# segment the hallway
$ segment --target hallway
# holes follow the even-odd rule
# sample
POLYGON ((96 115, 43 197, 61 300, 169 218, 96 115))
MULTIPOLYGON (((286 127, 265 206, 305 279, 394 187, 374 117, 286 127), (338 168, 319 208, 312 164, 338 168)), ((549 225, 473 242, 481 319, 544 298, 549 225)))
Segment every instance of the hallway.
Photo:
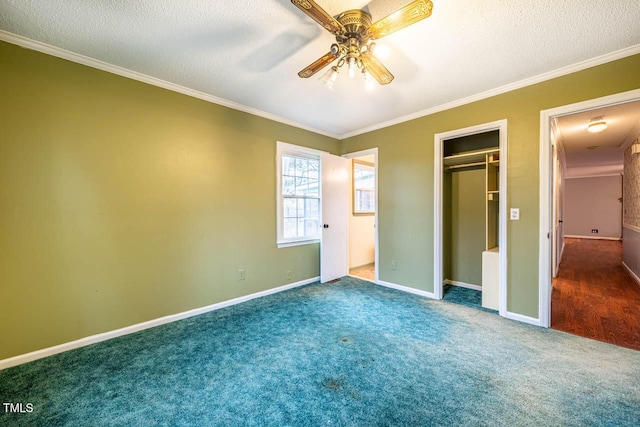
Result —
POLYGON ((640 286, 627 273, 621 265, 622 255, 622 242, 618 241, 566 238, 564 252, 557 276, 553 281, 551 313, 551 328, 633 349, 640 350, 640 286))

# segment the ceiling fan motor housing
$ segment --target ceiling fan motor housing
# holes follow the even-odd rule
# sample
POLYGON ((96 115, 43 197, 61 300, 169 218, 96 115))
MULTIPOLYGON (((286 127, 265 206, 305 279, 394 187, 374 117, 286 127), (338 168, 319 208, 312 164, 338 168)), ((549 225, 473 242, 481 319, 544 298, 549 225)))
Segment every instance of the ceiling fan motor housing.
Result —
POLYGON ((370 14, 362 10, 347 10, 336 17, 337 21, 341 23, 346 30, 344 34, 340 34, 336 36, 336 40, 340 43, 346 43, 350 39, 356 39, 361 44, 367 42, 369 38, 367 34, 368 29, 371 25, 372 19, 370 14))

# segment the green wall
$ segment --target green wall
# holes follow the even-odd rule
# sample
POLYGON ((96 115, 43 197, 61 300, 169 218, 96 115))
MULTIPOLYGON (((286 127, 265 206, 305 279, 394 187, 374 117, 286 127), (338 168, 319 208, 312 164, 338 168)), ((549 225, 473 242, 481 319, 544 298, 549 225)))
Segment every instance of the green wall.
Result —
POLYGON ((323 136, 32 51, 0 42, 0 233, 1 359, 301 280, 319 275, 319 244, 276 249, 275 151, 278 140, 339 153, 339 141, 323 136), (236 274, 239 268, 246 269, 246 280, 238 282, 236 274), (286 279, 286 270, 292 271, 292 280, 286 279))
POLYGON ((446 211, 443 205, 443 218, 443 223, 447 222, 451 226, 450 237, 450 252, 443 254, 443 258, 448 258, 449 262, 442 261, 450 266, 450 270, 443 278, 470 284, 482 286, 482 253, 486 247, 486 172, 484 168, 471 170, 460 170, 447 173, 451 181, 451 203, 450 212, 446 211))
POLYGON ((472 103, 343 140, 342 152, 346 153, 378 147, 379 173, 379 272, 381 280, 433 292, 433 151, 434 134, 503 119, 508 119, 508 207, 518 207, 521 211, 521 221, 510 221, 507 225, 508 288, 507 303, 509 311, 538 319, 538 255, 540 111, 564 105, 640 88, 640 54, 472 103), (391 260, 397 260, 397 270, 390 270, 391 260))
POLYGON ((277 140, 325 150, 338 154, 379 146, 379 240, 381 280, 433 292, 433 138, 435 133, 508 118, 508 206, 521 208, 521 221, 508 223, 508 310, 537 318, 538 302, 538 166, 540 110, 640 88, 640 55, 634 56, 494 97, 340 141, 18 47, 0 42, 0 249, 1 359, 286 284, 286 270, 293 271, 292 282, 319 275, 319 247, 315 245, 276 249, 275 146, 277 140), (238 282, 236 271, 244 267, 248 279, 238 282), (397 260, 397 270, 390 270, 391 260, 397 260))

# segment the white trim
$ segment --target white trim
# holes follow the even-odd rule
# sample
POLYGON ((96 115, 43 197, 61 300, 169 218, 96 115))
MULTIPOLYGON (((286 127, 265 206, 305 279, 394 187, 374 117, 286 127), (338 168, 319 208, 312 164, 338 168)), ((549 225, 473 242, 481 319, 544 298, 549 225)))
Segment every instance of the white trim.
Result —
POLYGON ((534 318, 527 316, 515 313, 509 312, 507 312, 505 317, 509 319, 529 324, 536 326, 543 326, 540 321, 539 319, 534 318))
POLYGON ((553 192, 550 186, 551 168, 551 149, 550 122, 553 118, 629 102, 640 100, 640 89, 633 90, 616 94, 545 110, 540 111, 539 197, 539 312, 540 326, 549 327, 551 320, 551 292, 552 288, 551 281, 551 236, 553 232, 551 228, 551 199, 553 192))
POLYGON ((623 224, 623 228, 626 228, 633 231, 640 233, 640 227, 637 227, 630 224, 623 224))
POLYGON ((470 289, 478 291, 482 291, 482 286, 473 284, 446 279, 442 282, 446 285, 451 285, 470 289))
POLYGON ((320 238, 317 238, 313 239, 307 240, 285 241, 277 242, 277 248, 282 248, 298 246, 306 245, 311 244, 321 243, 321 239, 320 238))
POLYGON ((0 30, 0 40, 76 63, 138 81, 196 98, 219 105, 292 126, 336 139, 340 139, 339 135, 316 128, 261 110, 231 101, 154 77, 95 59, 47 44, 5 31, 0 30))
POLYGON ((565 180, 572 179, 584 179, 588 178, 609 177, 617 177, 622 175, 622 173, 606 173, 604 174, 583 175, 571 176, 565 176, 564 178, 565 180))
POLYGON ((345 154, 342 155, 342 157, 350 159, 367 156, 373 154, 377 154, 378 149, 379 148, 375 147, 374 148, 362 150, 345 154))
POLYGON ((441 300, 443 296, 443 264, 442 256, 443 246, 442 223, 442 202, 443 144, 445 140, 499 129, 500 160, 501 164, 499 175, 500 184, 499 217, 499 311, 500 316, 505 316, 507 312, 507 208, 508 199, 507 182, 508 158, 507 152, 508 142, 508 123, 505 119, 446 132, 434 134, 434 264, 434 297, 441 300))
POLYGON ((563 76, 630 56, 640 53, 640 44, 638 44, 567 66, 486 91, 414 113, 394 119, 340 135, 338 139, 344 139, 412 120, 478 101, 525 87, 563 76))
POLYGON ((443 274, 443 237, 442 226, 443 222, 442 218, 443 214, 443 198, 442 194, 443 188, 443 142, 437 133, 434 137, 434 247, 433 251, 434 255, 433 265, 434 281, 434 297, 439 300, 443 298, 443 293, 442 284, 444 279, 443 274))
POLYGON ((612 237, 596 236, 592 236, 572 235, 566 235, 563 237, 568 238, 588 239, 593 240, 607 240, 618 241, 622 239, 621 237, 612 237))
POLYGON ((627 272, 635 281, 639 286, 640 284, 640 278, 623 260, 621 264, 621 265, 627 272))
POLYGON ((142 82, 233 109, 340 140, 387 127, 488 98, 559 77, 634 55, 640 53, 640 44, 628 47, 567 66, 486 91, 397 118, 353 131, 341 134, 337 134, 308 126, 298 122, 267 112, 156 78, 138 72, 114 65, 6 31, 0 30, 0 40, 23 47, 131 79, 142 82))
POLYGON ((69 342, 1 360, 0 361, 0 371, 15 366, 43 358, 60 353, 136 332, 195 316, 245 302, 254 299, 277 293, 319 281, 319 276, 297 282, 266 290, 225 301, 175 314, 162 317, 99 334, 93 335, 69 342))
POLYGON ((379 199, 378 196, 379 168, 378 151, 378 147, 374 147, 374 148, 363 150, 342 155, 342 157, 350 159, 374 154, 375 180, 375 201, 374 224, 374 281, 378 281, 379 277, 379 245, 378 206, 379 199))
POLYGON ((375 284, 386 287, 409 293, 433 299, 437 299, 434 294, 430 292, 417 289, 380 280, 376 280, 375 284))

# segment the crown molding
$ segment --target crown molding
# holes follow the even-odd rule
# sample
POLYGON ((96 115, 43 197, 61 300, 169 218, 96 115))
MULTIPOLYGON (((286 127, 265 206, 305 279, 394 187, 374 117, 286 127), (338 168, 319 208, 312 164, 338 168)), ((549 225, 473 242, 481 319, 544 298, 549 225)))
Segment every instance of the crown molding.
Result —
POLYGON ((597 171, 592 174, 586 174, 571 176, 565 176, 564 180, 581 179, 595 178, 612 177, 618 177, 623 175, 622 171, 615 173, 610 173, 606 172, 598 173, 597 171))
POLYGON ((351 132, 339 135, 340 140, 391 126, 471 103, 549 80, 563 76, 630 56, 635 55, 640 53, 640 44, 638 44, 609 53, 554 70, 483 92, 433 107, 424 110, 351 132))
POLYGON ((316 128, 267 112, 192 89, 105 62, 5 31, 0 30, 0 40, 26 48, 90 67, 196 98, 219 105, 254 115, 332 138, 340 140, 388 127, 488 98, 494 96, 600 65, 640 53, 640 44, 636 45, 593 58, 568 66, 483 92, 380 123, 351 132, 339 134, 329 132, 316 128))
POLYGON ((108 63, 47 44, 5 31, 0 30, 0 40, 28 49, 33 50, 83 65, 162 88, 219 105, 298 128, 333 138, 339 140, 339 135, 328 132, 254 108, 173 83, 108 63))

